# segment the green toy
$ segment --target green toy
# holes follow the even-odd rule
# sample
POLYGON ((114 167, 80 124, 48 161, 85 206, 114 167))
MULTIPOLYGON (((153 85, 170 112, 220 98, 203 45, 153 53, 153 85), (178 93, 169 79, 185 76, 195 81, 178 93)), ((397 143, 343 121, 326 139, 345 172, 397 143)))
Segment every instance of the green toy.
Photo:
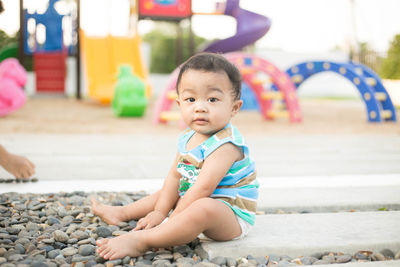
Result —
POLYGON ((118 81, 115 87, 114 96, 112 103, 112 107, 116 116, 123 117, 141 117, 144 113, 148 102, 145 93, 145 83, 137 76, 133 75, 131 66, 127 65, 121 65, 119 69, 118 81))

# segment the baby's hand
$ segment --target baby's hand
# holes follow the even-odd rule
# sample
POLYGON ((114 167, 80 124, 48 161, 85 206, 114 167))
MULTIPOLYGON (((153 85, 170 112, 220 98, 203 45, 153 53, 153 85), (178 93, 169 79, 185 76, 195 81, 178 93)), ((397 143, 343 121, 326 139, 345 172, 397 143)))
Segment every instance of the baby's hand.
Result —
POLYGON ((148 229, 152 228, 158 225, 163 222, 163 221, 166 217, 162 212, 158 211, 153 211, 149 213, 144 217, 139 220, 136 226, 133 230, 135 231, 139 230, 148 229))
POLYGON ((25 157, 9 153, 6 158, 3 165, 4 169, 13 175, 17 178, 28 178, 32 176, 35 172, 35 166, 30 160, 25 157))

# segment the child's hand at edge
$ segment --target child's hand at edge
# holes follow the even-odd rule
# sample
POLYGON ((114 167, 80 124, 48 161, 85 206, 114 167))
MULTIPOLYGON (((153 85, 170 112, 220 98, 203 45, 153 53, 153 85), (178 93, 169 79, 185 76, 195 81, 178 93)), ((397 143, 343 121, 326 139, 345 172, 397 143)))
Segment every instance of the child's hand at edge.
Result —
POLYGON ((166 217, 162 212, 156 210, 149 213, 144 217, 139 220, 136 226, 133 230, 134 231, 152 228, 162 223, 166 217))
POLYGON ((2 165, 4 169, 13 175, 17 178, 26 178, 24 179, 31 177, 35 172, 35 165, 28 159, 26 157, 8 153, 7 157, 2 161, 2 165))

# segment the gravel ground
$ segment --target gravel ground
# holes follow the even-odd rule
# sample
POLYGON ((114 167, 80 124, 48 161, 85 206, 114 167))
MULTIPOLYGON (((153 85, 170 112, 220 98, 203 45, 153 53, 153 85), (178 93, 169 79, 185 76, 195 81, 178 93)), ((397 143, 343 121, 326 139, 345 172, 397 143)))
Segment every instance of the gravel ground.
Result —
POLYGON ((122 259, 110 261, 105 261, 96 254, 96 239, 113 237, 124 234, 135 227, 137 221, 131 221, 117 225, 107 225, 91 212, 90 199, 93 195, 102 202, 114 205, 125 205, 146 196, 145 192, 121 193, 100 192, 89 194, 82 192, 73 192, 71 193, 45 194, 29 194, 6 193, 0 195, 0 267, 24 267, 28 266, 41 267, 71 266, 80 267, 102 267, 125 266, 188 267, 192 266, 201 267, 234 266, 247 267, 314 265, 336 263, 380 261, 400 258, 400 251, 392 251, 388 249, 380 251, 360 251, 352 255, 338 252, 323 252, 298 258, 294 258, 284 255, 272 255, 265 251, 265 257, 254 257, 250 254, 246 258, 224 257, 216 257, 211 260, 202 248, 198 239, 188 244, 174 247, 168 250, 160 250, 150 251, 141 257, 135 258, 126 257, 122 259))

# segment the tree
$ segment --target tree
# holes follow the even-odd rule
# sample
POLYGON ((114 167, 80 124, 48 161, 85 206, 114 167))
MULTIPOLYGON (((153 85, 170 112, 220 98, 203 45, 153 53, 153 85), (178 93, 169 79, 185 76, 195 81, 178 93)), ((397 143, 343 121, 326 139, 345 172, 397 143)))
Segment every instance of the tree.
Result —
MULTIPOLYGON (((177 67, 176 60, 176 51, 177 53, 176 42, 175 25, 170 23, 158 23, 157 29, 143 36, 143 41, 149 43, 151 47, 150 72, 155 73, 170 73, 177 67)), ((182 39, 183 61, 190 57, 189 45, 189 35, 186 28, 182 35, 182 39)), ((196 47, 197 47, 206 40, 205 39, 194 35, 194 42, 196 47)))
POLYGON ((386 57, 383 62, 381 67, 380 74, 382 78, 393 79, 400 79, 400 34, 397 34, 392 41, 386 57))

